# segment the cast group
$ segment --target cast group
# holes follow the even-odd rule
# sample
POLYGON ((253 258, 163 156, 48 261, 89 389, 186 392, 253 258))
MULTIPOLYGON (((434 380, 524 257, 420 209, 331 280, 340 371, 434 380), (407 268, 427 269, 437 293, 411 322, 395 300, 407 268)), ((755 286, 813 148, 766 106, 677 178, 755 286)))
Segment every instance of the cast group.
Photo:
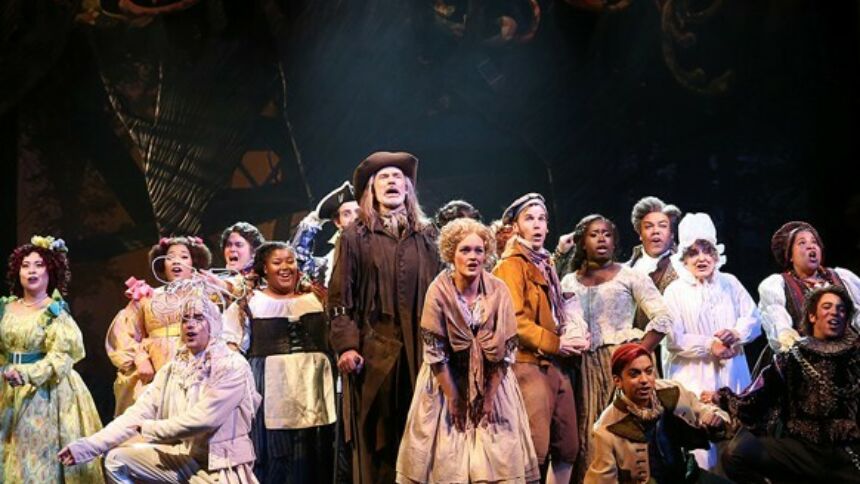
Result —
POLYGON ((584 217, 552 252, 546 249, 548 206, 537 192, 520 196, 488 227, 469 203, 452 200, 431 219, 425 217, 416 198, 417 158, 405 152, 377 152, 360 162, 350 182, 330 192, 300 224, 291 241, 265 241, 257 228, 241 221, 225 229, 220 240, 227 270, 211 269, 211 253, 197 236, 163 237, 149 252, 153 275, 164 284, 155 288, 133 277, 126 281, 128 302, 111 323, 104 345, 115 370, 115 418, 103 428, 91 395, 72 365, 84 358, 83 338, 64 300, 70 278, 65 241, 37 235, 10 255, 8 273, 12 295, 0 300, 0 481, 7 483, 193 482, 246 483, 515 483, 860 482, 860 318, 857 314, 860 280, 852 271, 824 266, 824 244, 815 228, 806 222, 787 222, 772 235, 771 250, 780 270, 760 282, 758 305, 734 276, 719 269, 727 260, 709 215, 682 212, 651 195, 633 205, 631 222, 641 241, 627 262, 619 262, 617 225, 598 213, 584 217), (328 256, 314 257, 313 241, 327 220, 337 227, 328 256), (752 369, 743 349, 763 332, 768 343, 752 369))

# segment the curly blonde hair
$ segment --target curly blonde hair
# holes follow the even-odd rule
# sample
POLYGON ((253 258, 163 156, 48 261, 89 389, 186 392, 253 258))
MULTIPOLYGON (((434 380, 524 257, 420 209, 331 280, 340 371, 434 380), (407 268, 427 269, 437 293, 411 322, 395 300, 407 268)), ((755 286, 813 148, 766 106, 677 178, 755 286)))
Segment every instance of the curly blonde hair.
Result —
POLYGON ((476 234, 483 240, 485 253, 488 258, 495 253, 495 238, 491 230, 485 225, 475 220, 468 218, 459 218, 450 222, 442 228, 438 241, 439 252, 442 260, 447 263, 453 263, 455 251, 458 245, 470 234, 476 234))

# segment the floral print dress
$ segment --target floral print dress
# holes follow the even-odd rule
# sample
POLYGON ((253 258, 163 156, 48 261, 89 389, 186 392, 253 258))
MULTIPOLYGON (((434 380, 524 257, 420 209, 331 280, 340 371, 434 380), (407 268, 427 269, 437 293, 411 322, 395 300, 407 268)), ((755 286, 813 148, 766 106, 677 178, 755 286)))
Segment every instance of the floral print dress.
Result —
POLYGON ((7 305, 16 298, 0 298, 0 371, 15 369, 23 376, 26 384, 14 388, 0 377, 0 481, 7 484, 28 483, 65 483, 98 484, 104 482, 99 461, 63 468, 56 455, 68 443, 98 431, 102 426, 90 392, 79 375, 72 367, 85 356, 82 334, 69 314, 67 305, 56 293, 53 302, 43 310, 25 314, 16 314, 6 310, 7 305), (11 360, 10 353, 43 353, 44 357, 32 363, 14 364, 11 360))

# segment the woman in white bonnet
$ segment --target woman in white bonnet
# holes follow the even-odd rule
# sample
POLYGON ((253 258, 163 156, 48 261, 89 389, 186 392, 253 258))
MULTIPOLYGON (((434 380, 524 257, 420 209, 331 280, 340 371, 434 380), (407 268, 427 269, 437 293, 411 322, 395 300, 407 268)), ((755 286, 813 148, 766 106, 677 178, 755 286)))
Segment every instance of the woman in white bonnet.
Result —
MULTIPOLYGON (((679 382, 696 394, 706 391, 713 391, 726 386, 738 393, 750 384, 750 373, 743 347, 760 335, 760 317, 754 301, 735 276, 718 270, 726 261, 723 244, 717 243, 716 230, 710 217, 704 213, 690 213, 683 218, 679 226, 679 248, 672 261, 679 278, 668 286, 663 297, 673 316, 673 329, 663 343, 668 351, 663 352, 665 377, 679 382)), ((710 450, 695 450, 694 454, 700 467, 704 469, 712 469, 717 461, 716 450, 712 443, 710 450)))

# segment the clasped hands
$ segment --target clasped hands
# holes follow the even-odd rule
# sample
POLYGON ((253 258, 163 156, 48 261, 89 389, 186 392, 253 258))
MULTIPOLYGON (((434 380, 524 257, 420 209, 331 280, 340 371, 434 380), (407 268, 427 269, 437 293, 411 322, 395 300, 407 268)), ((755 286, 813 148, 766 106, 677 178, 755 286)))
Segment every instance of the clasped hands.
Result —
POLYGON ((716 339, 711 345, 710 352, 718 359, 730 359, 737 355, 739 351, 736 347, 740 340, 734 331, 727 329, 723 329, 713 334, 716 339))

